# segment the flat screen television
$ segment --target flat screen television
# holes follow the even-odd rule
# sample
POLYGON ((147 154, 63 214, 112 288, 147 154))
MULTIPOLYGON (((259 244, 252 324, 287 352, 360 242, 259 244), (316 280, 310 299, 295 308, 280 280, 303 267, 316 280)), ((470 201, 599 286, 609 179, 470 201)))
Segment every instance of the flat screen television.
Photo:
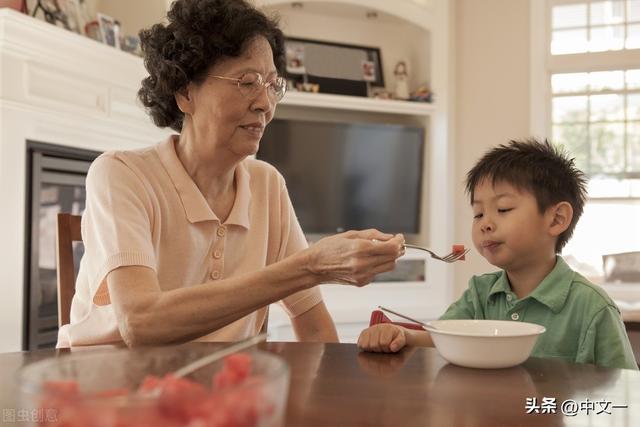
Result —
POLYGON ((303 230, 308 234, 328 234, 353 229, 376 228, 385 232, 414 234, 419 232, 424 133, 424 128, 400 125, 357 123, 341 123, 275 119, 267 126, 256 157, 275 166, 285 178, 293 205, 303 230))

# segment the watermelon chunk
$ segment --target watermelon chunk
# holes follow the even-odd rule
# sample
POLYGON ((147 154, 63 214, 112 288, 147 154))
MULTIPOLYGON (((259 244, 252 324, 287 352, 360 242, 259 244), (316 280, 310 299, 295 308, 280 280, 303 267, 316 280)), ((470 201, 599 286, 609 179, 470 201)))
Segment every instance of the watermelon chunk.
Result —
POLYGON ((230 355, 224 359, 224 368, 234 372, 240 376, 245 380, 249 375, 251 370, 252 360, 250 355, 245 353, 237 353, 230 355))
MULTIPOLYGON (((144 378, 137 391, 126 389, 111 389, 92 394, 81 393, 78 383, 74 381, 62 381, 44 383, 40 408, 56 409, 57 422, 52 425, 71 427, 258 427, 275 415, 275 406, 270 397, 265 394, 263 377, 251 375, 253 362, 251 354, 239 353, 224 358, 220 372, 213 376, 211 390, 189 378, 179 378, 171 374, 160 377, 150 375, 144 378), (109 398, 124 396, 132 396, 138 393, 144 394, 160 389, 159 397, 143 404, 138 403, 131 405, 119 403, 113 405, 109 403, 109 398), (101 399, 96 405, 97 399, 105 398, 103 405, 101 399)), ((40 425, 51 425, 43 421, 40 425)))
POLYGON ((138 389, 138 392, 142 393, 149 392, 158 387, 161 385, 162 381, 159 377, 152 375, 147 375, 143 380, 141 384, 138 389))
MULTIPOLYGON (((456 244, 452 245, 452 252, 454 253, 458 253, 466 251, 464 245, 459 244, 456 244)), ((465 256, 464 255, 458 260, 465 260, 465 256)))
POLYGON ((214 375, 212 381, 213 390, 220 390, 241 384, 250 376, 252 361, 250 354, 241 353, 237 353, 229 356, 224 359, 223 369, 214 375))
POLYGON ((78 394, 79 390, 79 384, 75 381, 48 381, 44 383, 43 388, 44 392, 55 395, 74 396, 78 394))
POLYGON ((90 397, 98 398, 102 398, 123 397, 128 396, 130 392, 131 391, 125 388, 116 388, 118 389, 114 389, 106 390, 96 393, 90 397))

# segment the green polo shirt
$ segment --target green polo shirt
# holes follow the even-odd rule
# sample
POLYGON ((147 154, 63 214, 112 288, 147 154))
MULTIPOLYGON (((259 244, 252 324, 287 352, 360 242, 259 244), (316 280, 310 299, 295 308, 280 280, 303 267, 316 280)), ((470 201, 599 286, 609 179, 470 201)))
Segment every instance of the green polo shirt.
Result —
POLYGON ((617 368, 638 369, 628 337, 617 306, 603 290, 572 270, 559 255, 555 267, 544 279, 531 294, 519 300, 511 288, 506 273, 502 271, 472 277, 469 283, 469 287, 459 299, 451 305, 440 319, 484 319, 522 321, 542 325, 547 329, 538 339, 532 353, 532 357, 557 358, 577 363, 589 363, 607 367, 617 368))

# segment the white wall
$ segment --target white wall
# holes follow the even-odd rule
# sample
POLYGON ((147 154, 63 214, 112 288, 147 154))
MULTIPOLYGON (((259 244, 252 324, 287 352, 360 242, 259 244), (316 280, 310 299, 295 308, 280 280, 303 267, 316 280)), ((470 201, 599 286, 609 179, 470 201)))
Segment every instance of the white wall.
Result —
POLYGON ((160 0, 92 0, 97 2, 96 9, 101 12, 111 16, 120 21, 124 33, 130 35, 137 35, 140 29, 149 27, 154 24, 163 21, 166 14, 167 8, 166 3, 160 0))
MULTIPOLYGON (((129 35, 137 35, 140 29, 149 27, 154 24, 163 21, 166 15, 168 4, 173 0, 84 0, 80 16, 83 26, 89 19, 95 19, 97 12, 102 13, 112 17, 120 22, 124 34, 129 35)), ((31 14, 37 4, 37 0, 27 0, 28 8, 31 14)), ((44 20, 44 16, 41 10, 35 15, 39 19, 44 20)))
MULTIPOLYGON (((487 149, 511 139, 529 137, 529 107, 530 103, 529 82, 530 65, 529 54, 529 0, 456 0, 455 11, 456 65, 455 88, 455 127, 456 139, 455 150, 456 168, 455 231, 456 241, 472 247, 470 234, 472 217, 468 199, 463 193, 465 175, 487 149)), ((459 296, 466 288, 468 279, 474 274, 497 270, 479 255, 473 248, 466 261, 455 265, 455 294, 459 296)))

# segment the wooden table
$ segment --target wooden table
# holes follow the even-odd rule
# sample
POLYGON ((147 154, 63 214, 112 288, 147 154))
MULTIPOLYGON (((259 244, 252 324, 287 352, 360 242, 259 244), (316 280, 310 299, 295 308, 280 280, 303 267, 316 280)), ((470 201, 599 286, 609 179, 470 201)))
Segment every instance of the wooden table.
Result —
MULTIPOLYGON (((607 369, 547 359, 531 358, 521 366, 499 370, 480 370, 463 368, 447 364, 434 349, 408 349, 395 355, 360 353, 354 345, 346 344, 276 343, 263 343, 262 348, 282 356, 292 368, 286 427, 343 426, 488 426, 492 427, 509 426, 583 425, 640 427, 640 374, 636 371, 607 369), (556 414, 527 413, 526 400, 535 398, 539 407, 545 397, 554 399, 556 414), (574 400, 578 408, 583 407, 575 416, 563 415, 560 405, 567 400, 574 400), (613 405, 627 405, 627 408, 614 408, 613 405)), ((14 373, 22 365, 61 353, 52 349, 30 352, 0 354, 0 406, 4 413, 16 407, 16 387, 13 382, 14 373)), ((188 345, 217 347, 221 344, 192 343, 188 345)), ((4 425, 16 425, 5 421, 4 425)))

